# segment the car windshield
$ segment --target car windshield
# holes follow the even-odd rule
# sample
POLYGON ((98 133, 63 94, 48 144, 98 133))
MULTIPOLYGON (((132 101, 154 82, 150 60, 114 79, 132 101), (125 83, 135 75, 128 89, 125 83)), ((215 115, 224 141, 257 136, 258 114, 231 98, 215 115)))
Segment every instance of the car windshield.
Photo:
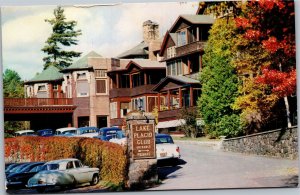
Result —
POLYGON ((172 137, 168 136, 164 136, 162 137, 156 137, 156 144, 173 143, 172 144, 174 143, 172 137))
POLYGON ((20 164, 12 164, 8 166, 5 171, 9 171, 13 169, 14 168, 20 164))
POLYGON ((42 171, 47 170, 58 170, 59 168, 59 164, 45 164, 47 165, 43 165, 41 169, 42 171))
POLYGON ((29 164, 23 164, 21 165, 20 165, 12 169, 10 172, 18 173, 19 172, 26 166, 29 164))
POLYGON ((40 171, 43 166, 44 165, 39 165, 34 167, 28 172, 36 172, 40 171))

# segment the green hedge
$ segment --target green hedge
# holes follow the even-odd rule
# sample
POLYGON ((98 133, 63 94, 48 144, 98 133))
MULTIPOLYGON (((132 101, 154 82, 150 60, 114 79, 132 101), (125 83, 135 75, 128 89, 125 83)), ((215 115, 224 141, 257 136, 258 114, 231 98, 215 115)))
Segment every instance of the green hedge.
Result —
POLYGON ((58 137, 27 137, 23 137, 9 138, 5 139, 5 161, 8 162, 40 161, 47 161, 65 158, 77 158, 81 160, 83 164, 92 167, 98 167, 100 171, 100 176, 102 180, 118 185, 124 183, 126 178, 127 172, 126 170, 127 164, 126 152, 123 147, 113 143, 101 141, 101 140, 93 138, 58 137))

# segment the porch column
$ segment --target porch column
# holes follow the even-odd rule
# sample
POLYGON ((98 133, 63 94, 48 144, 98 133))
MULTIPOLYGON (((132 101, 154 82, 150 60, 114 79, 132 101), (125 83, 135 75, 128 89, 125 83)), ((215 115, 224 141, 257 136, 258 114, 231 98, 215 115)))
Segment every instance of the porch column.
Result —
POLYGON ((192 73, 191 72, 191 62, 189 58, 188 59, 188 74, 192 73))
POLYGON ((168 105, 168 110, 170 110, 170 90, 167 91, 168 105))
POLYGON ((147 82, 147 74, 148 73, 144 72, 144 85, 145 85, 149 84, 147 82))
POLYGON ((117 73, 116 76, 116 87, 118 90, 119 86, 119 73, 117 73))
POLYGON ((203 55, 199 54, 199 72, 203 71, 202 70, 202 56, 203 55))
POLYGON ((59 85, 58 86, 58 98, 62 98, 62 91, 61 87, 63 86, 59 85))
POLYGON ((53 98, 53 85, 54 84, 50 83, 48 85, 49 90, 48 91, 49 93, 48 98, 53 98))
POLYGON ((132 79, 132 75, 131 74, 129 75, 130 81, 130 88, 134 87, 133 86, 132 79))
POLYGON ((121 118, 120 109, 120 103, 121 102, 117 101, 117 118, 121 118))
POLYGON ((197 27, 196 31, 197 35, 196 36, 196 40, 199 41, 200 40, 199 37, 199 27, 197 27))
POLYGON ((158 93, 158 106, 157 104, 158 108, 158 111, 160 111, 161 100, 160 97, 160 93, 158 93))
POLYGON ((190 87, 190 107, 193 107, 194 106, 193 97, 193 87, 190 87))
POLYGON ((182 106, 182 90, 180 86, 179 91, 179 95, 178 93, 179 97, 179 108, 183 107, 182 106))

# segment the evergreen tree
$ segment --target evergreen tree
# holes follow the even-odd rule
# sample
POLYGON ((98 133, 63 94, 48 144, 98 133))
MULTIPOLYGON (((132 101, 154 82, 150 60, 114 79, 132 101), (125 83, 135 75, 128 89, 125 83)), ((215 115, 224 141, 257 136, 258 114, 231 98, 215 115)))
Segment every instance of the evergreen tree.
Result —
POLYGON ((23 83, 20 76, 19 75, 16 71, 10 69, 6 69, 6 70, 3 75, 3 94, 5 98, 19 98, 24 97, 24 94, 23 83))
POLYGON ((214 137, 223 135, 228 136, 236 136, 241 134, 241 128, 239 114, 234 112, 231 107, 235 100, 238 94, 238 78, 235 70, 232 64, 232 60, 234 55, 233 47, 235 43, 235 25, 232 19, 217 19, 215 23, 213 24, 203 58, 203 70, 200 75, 200 79, 202 86, 202 94, 198 101, 198 105, 205 122, 205 126, 207 133, 214 137))
POLYGON ((62 47, 66 46, 77 45, 77 41, 76 37, 81 35, 81 30, 73 30, 77 23, 76 21, 66 21, 66 18, 64 14, 64 9, 58 6, 54 11, 54 18, 44 20, 52 25, 52 32, 51 36, 47 39, 46 44, 42 50, 44 52, 48 55, 43 58, 44 63, 44 70, 49 66, 53 65, 59 68, 65 68, 72 64, 72 57, 78 57, 82 54, 80 52, 72 51, 65 51, 62 47))

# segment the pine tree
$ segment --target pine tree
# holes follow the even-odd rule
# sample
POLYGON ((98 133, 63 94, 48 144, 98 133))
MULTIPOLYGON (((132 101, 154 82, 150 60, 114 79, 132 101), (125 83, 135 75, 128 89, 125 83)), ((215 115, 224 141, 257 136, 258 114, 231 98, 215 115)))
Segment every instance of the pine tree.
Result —
POLYGON ((64 9, 59 6, 54 10, 54 18, 44 20, 52 25, 52 32, 51 36, 47 39, 46 44, 41 50, 47 54, 47 56, 43 58, 44 63, 44 69, 52 65, 53 65, 59 68, 65 68, 72 64, 72 57, 78 57, 82 54, 80 52, 72 51, 65 51, 63 47, 74 45, 77 45, 78 40, 75 38, 81 34, 81 30, 73 30, 77 23, 76 21, 66 21, 66 18, 64 14, 64 9))

